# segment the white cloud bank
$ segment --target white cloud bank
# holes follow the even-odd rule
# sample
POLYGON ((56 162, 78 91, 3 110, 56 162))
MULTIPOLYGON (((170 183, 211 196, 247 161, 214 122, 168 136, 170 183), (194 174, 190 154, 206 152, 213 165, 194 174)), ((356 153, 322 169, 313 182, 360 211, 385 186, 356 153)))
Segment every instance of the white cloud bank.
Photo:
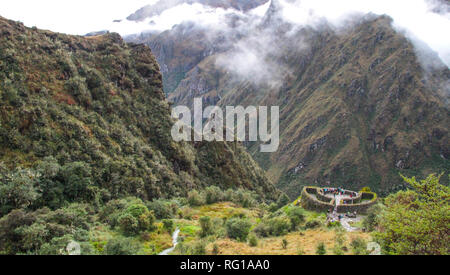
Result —
POLYGON ((441 2, 429 0, 341 0, 279 0, 283 7, 283 18, 288 21, 299 24, 312 24, 316 23, 318 19, 324 18, 335 25, 340 26, 348 16, 357 13, 361 13, 365 14, 371 12, 375 14, 386 14, 394 19, 394 26, 397 30, 404 31, 409 38, 425 42, 430 48, 437 52, 442 60, 450 67, 450 13, 448 13, 448 2, 445 1, 441 2), (440 13, 433 12, 433 9, 439 5, 447 5, 446 12, 440 13))
POLYGON ((35 26, 42 29, 47 29, 52 31, 78 35, 83 35, 89 32, 110 29, 114 20, 126 18, 129 15, 145 5, 154 3, 157 0, 69 0, 0 0, 0 15, 9 19, 20 21, 29 26, 35 26))
MULTIPOLYGON (((131 34, 151 30, 163 31, 171 28, 176 24, 186 21, 192 21, 204 25, 213 25, 220 26, 224 20, 224 16, 233 11, 222 9, 214 9, 197 4, 190 5, 184 4, 165 11, 161 15, 139 23, 126 20, 114 24, 112 20, 123 19, 138 9, 148 4, 153 4, 157 0, 129 0, 125 1, 87 0, 70 1, 52 0, 2 0, 0 4, 0 15, 15 20, 23 21, 27 26, 33 26, 54 31, 82 35, 92 31, 107 30, 118 32, 123 35, 131 34)), ((450 67, 450 14, 448 10, 448 1, 425 0, 287 0, 279 0, 285 8, 282 13, 284 20, 299 24, 313 24, 322 17, 337 25, 342 24, 343 19, 354 13, 365 13, 386 14, 394 18, 394 25, 397 29, 405 31, 409 37, 425 42, 430 48, 437 52, 444 62, 450 67), (431 11, 437 3, 447 6, 438 13, 431 11)), ((269 3, 250 12, 251 15, 262 17, 268 7, 269 3)))

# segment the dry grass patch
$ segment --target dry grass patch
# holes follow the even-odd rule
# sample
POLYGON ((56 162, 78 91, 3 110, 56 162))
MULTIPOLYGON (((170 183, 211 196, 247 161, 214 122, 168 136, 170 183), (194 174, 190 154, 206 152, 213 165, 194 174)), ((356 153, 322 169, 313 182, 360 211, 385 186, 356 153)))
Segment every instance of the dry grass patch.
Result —
MULTIPOLYGON (((222 255, 298 255, 301 249, 305 255, 315 255, 317 246, 321 242, 325 243, 327 250, 327 254, 332 254, 332 248, 334 248, 336 232, 331 230, 318 229, 316 230, 309 230, 302 233, 298 232, 291 233, 285 236, 264 239, 260 239, 257 247, 252 247, 248 244, 229 239, 222 239, 215 242, 219 248, 219 254, 222 255), (282 243, 284 238, 287 242, 287 248, 284 250, 282 243)), ((368 242, 371 238, 368 233, 358 232, 345 232, 346 240, 346 245, 349 250, 346 254, 351 254, 350 242, 354 239, 358 237, 362 238, 368 242)), ((208 254, 212 254, 213 244, 209 244, 207 247, 208 254)))

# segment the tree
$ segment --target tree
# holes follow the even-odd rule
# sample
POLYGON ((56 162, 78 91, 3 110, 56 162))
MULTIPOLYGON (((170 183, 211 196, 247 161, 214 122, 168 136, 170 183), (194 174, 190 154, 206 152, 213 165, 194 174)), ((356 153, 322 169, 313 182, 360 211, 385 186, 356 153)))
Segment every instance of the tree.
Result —
POLYGON ((277 204, 278 208, 280 208, 288 204, 289 204, 290 200, 288 196, 284 193, 279 197, 278 201, 277 199, 277 204))
POLYGON ((8 213, 13 209, 26 208, 33 204, 40 196, 37 189, 38 182, 40 174, 32 170, 26 169, 19 169, 11 173, 7 173, 6 175, 0 175, 0 215, 2 216, 8 213))
POLYGON ((406 191, 401 191, 396 194, 390 196, 385 200, 386 208, 380 218, 380 224, 381 232, 375 234, 377 240, 382 245, 384 252, 389 254, 412 255, 429 255, 450 254, 450 236, 448 226, 450 223, 450 208, 449 204, 450 198, 450 187, 439 183, 442 175, 438 176, 431 174, 424 180, 417 181, 415 177, 411 178, 401 177, 414 189, 406 191))
POLYGON ((384 204, 378 203, 369 208, 367 212, 367 216, 364 218, 363 222, 363 226, 365 230, 370 232, 375 230, 375 229, 379 224, 379 220, 381 215, 385 208, 384 204))
POLYGON ((223 191, 219 188, 215 186, 210 186, 205 189, 205 199, 207 204, 212 204, 221 201, 223 198, 223 191))
POLYGON ((153 212, 149 211, 145 205, 142 202, 130 205, 119 218, 118 221, 123 232, 127 235, 132 236, 144 231, 153 230, 154 228, 155 216, 154 218, 153 212))
POLYGON ((163 222, 163 226, 164 230, 165 230, 171 234, 175 227, 174 221, 173 223, 173 220, 170 220, 166 219, 161 222, 163 222))
POLYGON ((95 197, 90 187, 94 184, 91 177, 92 172, 90 167, 87 163, 81 162, 73 162, 67 164, 62 167, 60 173, 64 183, 64 191, 65 197, 72 201, 92 201, 95 197))
POLYGON ((305 221, 305 214, 304 209, 303 209, 299 207, 292 207, 294 208, 290 208, 288 212, 288 216, 290 220, 292 226, 292 230, 295 230, 299 224, 300 225, 303 222, 305 221))
POLYGON ((200 235, 201 237, 205 237, 213 234, 213 225, 209 216, 204 216, 199 219, 200 224, 201 228, 200 235))
POLYGON ((204 200, 197 190, 193 190, 188 193, 188 202, 190 206, 199 206, 204 204, 205 202, 204 200))
POLYGON ((228 237, 239 240, 240 241, 244 241, 246 240, 249 233, 250 232, 251 224, 248 220, 240 218, 232 218, 227 221, 226 226, 227 233, 228 237))

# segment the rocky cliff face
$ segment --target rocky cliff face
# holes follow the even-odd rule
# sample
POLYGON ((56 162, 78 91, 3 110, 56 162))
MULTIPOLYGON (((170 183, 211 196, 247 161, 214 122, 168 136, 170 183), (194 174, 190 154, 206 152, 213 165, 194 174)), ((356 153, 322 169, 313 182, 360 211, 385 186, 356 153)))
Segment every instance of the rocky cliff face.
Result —
POLYGON ((0 164, 10 169, 40 165, 54 165, 79 167, 77 171, 83 175, 83 183, 60 188, 65 195, 66 188, 78 189, 67 193, 67 200, 81 201, 92 200, 93 193, 100 201, 130 195, 146 199, 186 195, 189 190, 215 185, 224 188, 244 188, 254 190, 264 197, 276 197, 276 191, 263 172, 242 147, 236 144, 220 143, 174 143, 169 132, 174 122, 170 116, 170 108, 162 89, 162 79, 157 62, 147 46, 125 43, 119 35, 115 34, 87 37, 70 36, 25 27, 19 23, 0 18, 0 164))
MULTIPOLYGON (((384 194, 404 187, 398 173, 414 175, 450 171, 448 126, 450 121, 448 108, 450 72, 446 66, 423 69, 420 62, 421 57, 408 40, 392 28, 390 17, 367 16, 346 30, 338 32, 324 24, 314 28, 309 27, 295 28, 278 20, 276 7, 273 3, 264 21, 252 34, 241 34, 231 47, 211 52, 201 50, 196 61, 191 63, 176 59, 189 68, 200 59, 199 63, 181 74, 174 85, 168 80, 169 99, 178 104, 191 104, 193 97, 203 96, 207 102, 222 105, 279 105, 281 110, 281 145, 279 151, 269 156, 258 153, 258 144, 250 144, 248 149, 276 184, 293 196, 300 194, 302 186, 313 184, 339 185, 355 189, 366 186, 384 194), (246 40, 247 46, 256 48, 261 54, 264 61, 245 77, 236 72, 240 67, 221 66, 224 60, 233 60, 236 41, 246 40), (269 37, 273 43, 259 49, 258 37, 269 37)), ((181 40, 172 40, 174 47, 184 47, 186 40, 195 47, 187 47, 186 58, 192 57, 192 50, 203 42, 192 37, 181 40)), ((436 56, 430 55, 428 60, 437 60, 436 56)), ((163 53, 158 59, 167 58, 163 53)))

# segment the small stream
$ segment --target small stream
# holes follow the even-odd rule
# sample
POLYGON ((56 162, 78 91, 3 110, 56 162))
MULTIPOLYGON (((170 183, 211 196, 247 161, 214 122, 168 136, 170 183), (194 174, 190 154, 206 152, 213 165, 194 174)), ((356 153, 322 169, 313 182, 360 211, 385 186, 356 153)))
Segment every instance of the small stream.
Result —
POLYGON ((169 255, 176 247, 178 243, 178 241, 180 231, 178 227, 172 235, 172 240, 173 246, 171 248, 167 249, 157 255, 169 255))

